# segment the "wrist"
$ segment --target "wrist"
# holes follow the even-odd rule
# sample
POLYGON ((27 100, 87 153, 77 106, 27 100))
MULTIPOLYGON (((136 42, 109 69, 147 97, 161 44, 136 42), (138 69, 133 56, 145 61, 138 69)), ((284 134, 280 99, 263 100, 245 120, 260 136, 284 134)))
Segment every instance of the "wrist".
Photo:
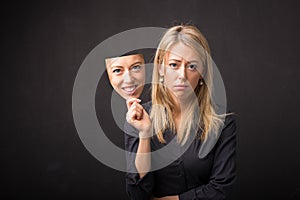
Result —
POLYGON ((153 135, 150 133, 152 133, 150 129, 145 131, 140 131, 139 134, 139 138, 142 140, 151 139, 149 138, 153 135))

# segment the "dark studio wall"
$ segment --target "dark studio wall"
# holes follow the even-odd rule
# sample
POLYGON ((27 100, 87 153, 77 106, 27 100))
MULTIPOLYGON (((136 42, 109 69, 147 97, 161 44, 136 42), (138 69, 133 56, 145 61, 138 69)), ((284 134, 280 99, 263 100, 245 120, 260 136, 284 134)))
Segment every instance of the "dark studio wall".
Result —
MULTIPOLYGON (((191 23, 197 26, 208 39, 212 52, 212 56, 220 71, 226 88, 228 105, 238 116, 237 178, 232 198, 237 200, 268 199, 299 199, 300 190, 299 129, 299 85, 298 81, 300 72, 299 63, 299 15, 297 1, 263 1, 259 0, 245 1, 232 0, 224 1, 199 0, 183 1, 92 1, 66 0, 64 1, 20 1, 1 6, 2 25, 1 29, 2 41, 2 84, 5 88, 3 111, 6 120, 3 125, 1 152, 2 185, 0 196, 16 199, 126 199, 124 173, 107 167, 96 159, 86 150, 77 133, 72 117, 72 91, 75 78, 80 65, 92 49, 110 36, 129 29, 141 27, 167 27, 179 23, 191 23)), ((111 124, 111 117, 103 118, 101 104, 97 103, 99 117, 114 134, 110 136, 114 142, 122 145, 123 137, 118 129, 111 124)), ((107 92, 112 91, 107 83, 107 92)), ((96 95, 102 95, 98 90, 96 95)))

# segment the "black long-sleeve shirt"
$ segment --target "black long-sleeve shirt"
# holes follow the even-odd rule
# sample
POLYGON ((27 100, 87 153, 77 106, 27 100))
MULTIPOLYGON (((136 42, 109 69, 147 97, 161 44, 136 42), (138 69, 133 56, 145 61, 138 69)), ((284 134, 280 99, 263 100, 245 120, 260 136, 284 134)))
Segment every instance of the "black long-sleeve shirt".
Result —
MULTIPOLYGON (((158 197, 178 195, 180 200, 195 200, 197 199, 206 200, 210 199, 217 200, 226 198, 235 180, 236 174, 236 165, 235 161, 236 149, 236 125, 233 115, 227 115, 225 121, 224 126, 216 144, 207 156, 200 159, 198 155, 201 145, 199 137, 194 138, 190 145, 187 149, 180 157, 170 164, 163 168, 147 173, 141 180, 138 173, 126 173, 126 189, 128 194, 131 199, 144 200, 151 199, 151 197, 158 197)), ((137 130, 129 124, 125 124, 125 149, 130 152, 137 152, 139 140, 137 130)), ((157 150, 168 144, 176 135, 168 129, 164 133, 166 144, 160 143, 155 135, 151 140, 151 151, 157 150)), ((134 166, 134 159, 127 157, 129 166, 134 166)), ((151 108, 151 105, 147 104, 143 106, 148 113, 151 108)))

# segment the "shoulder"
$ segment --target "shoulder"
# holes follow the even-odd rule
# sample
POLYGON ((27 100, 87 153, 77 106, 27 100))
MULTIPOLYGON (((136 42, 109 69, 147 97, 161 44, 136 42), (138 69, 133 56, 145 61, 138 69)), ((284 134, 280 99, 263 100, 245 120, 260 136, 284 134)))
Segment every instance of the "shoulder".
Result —
POLYGON ((226 115, 224 123, 224 127, 231 126, 236 126, 237 114, 233 112, 229 111, 226 113, 226 115))
POLYGON ((237 115, 233 112, 227 112, 226 115, 223 127, 222 128, 222 134, 221 132, 222 137, 225 137, 236 136, 237 132, 237 115))
POLYGON ((237 131, 236 118, 236 114, 232 113, 227 113, 227 116, 225 117, 225 121, 222 127, 219 131, 218 140, 217 138, 216 144, 214 148, 218 151, 225 148, 228 149, 235 149, 237 144, 237 131))

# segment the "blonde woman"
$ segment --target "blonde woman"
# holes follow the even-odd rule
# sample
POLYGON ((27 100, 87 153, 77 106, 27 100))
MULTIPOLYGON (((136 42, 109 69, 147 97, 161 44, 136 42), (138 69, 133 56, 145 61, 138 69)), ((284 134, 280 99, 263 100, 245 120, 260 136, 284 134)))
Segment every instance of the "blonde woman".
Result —
POLYGON ((126 177, 127 193, 131 199, 173 200, 210 199, 226 199, 233 184, 236 176, 235 160, 236 148, 236 125, 232 115, 224 114, 217 114, 212 97, 212 64, 210 58, 210 51, 208 43, 202 34, 196 27, 180 25, 170 28, 163 36, 158 47, 154 61, 152 88, 152 102, 142 105, 139 99, 133 98, 127 100, 127 123, 125 127, 125 144, 127 152, 136 152, 136 156, 128 156, 129 166, 133 167, 136 173, 131 170, 126 177), (208 154, 204 158, 198 157, 201 147, 209 136, 220 133, 216 143, 208 154), (152 156, 157 152, 172 143, 174 139, 178 145, 168 155, 152 156), (181 152, 177 159, 162 168, 154 167, 163 162, 162 158, 173 157, 173 152, 181 152), (181 147, 185 147, 183 152, 181 147))

